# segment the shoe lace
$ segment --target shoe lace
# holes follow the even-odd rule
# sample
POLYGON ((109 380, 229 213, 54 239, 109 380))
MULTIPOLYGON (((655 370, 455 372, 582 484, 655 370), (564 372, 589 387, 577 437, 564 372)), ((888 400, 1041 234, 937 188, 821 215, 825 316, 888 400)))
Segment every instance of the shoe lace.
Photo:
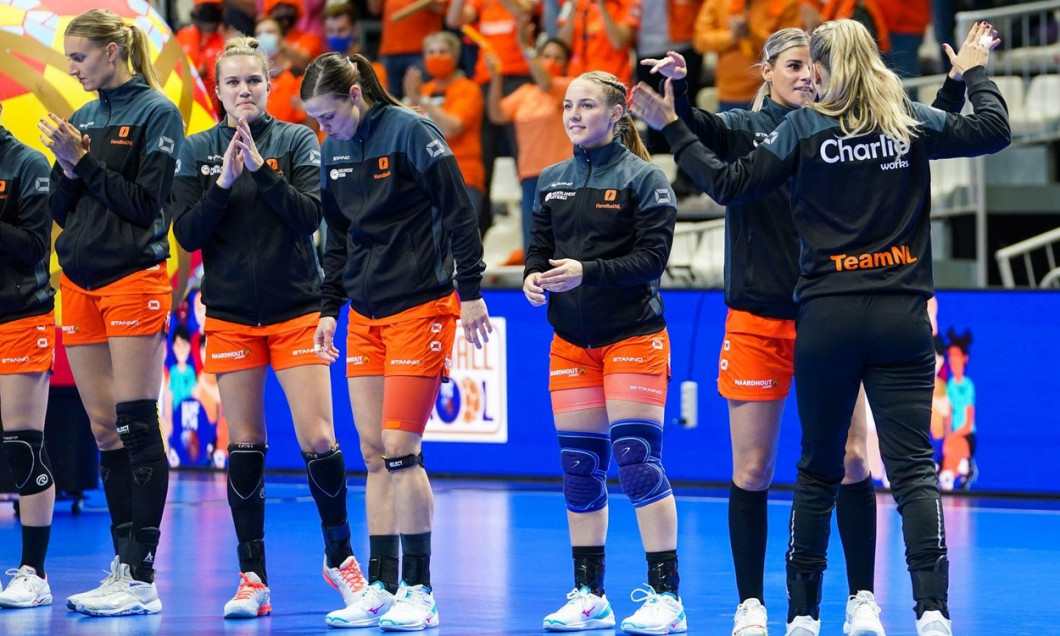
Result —
POLYGON ((878 616, 880 610, 877 604, 870 598, 859 593, 860 594, 849 597, 849 602, 853 603, 853 607, 851 612, 852 616, 856 616, 860 615, 867 618, 878 616))
POLYGON ((241 572, 240 574, 241 582, 233 600, 246 600, 252 598, 255 593, 266 587, 263 583, 258 583, 250 579, 246 574, 241 572))
POLYGON ((661 599, 661 595, 656 592, 652 586, 646 584, 645 588, 636 588, 631 592, 630 597, 633 602, 644 602, 646 605, 658 603, 661 599))
POLYGON ((361 592, 366 586, 366 581, 355 558, 351 558, 347 567, 341 567, 337 569, 340 577, 345 584, 350 587, 353 592, 361 592))

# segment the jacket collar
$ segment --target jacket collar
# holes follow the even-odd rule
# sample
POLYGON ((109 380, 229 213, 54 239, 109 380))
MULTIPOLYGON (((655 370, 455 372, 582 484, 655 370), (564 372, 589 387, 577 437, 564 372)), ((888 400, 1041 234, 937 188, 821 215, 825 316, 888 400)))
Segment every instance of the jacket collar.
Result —
POLYGON ((579 146, 574 146, 574 155, 579 166, 591 166, 598 168, 615 163, 622 159, 629 151, 623 144, 617 134, 610 143, 589 149, 579 146))
POLYGON ((126 105, 131 103, 142 95, 144 91, 150 90, 154 90, 141 75, 134 75, 131 79, 120 86, 112 89, 99 89, 99 94, 100 100, 108 103, 114 106, 119 106, 126 105))
MULTIPOLYGON (((251 132, 255 139, 259 139, 262 134, 270 127, 275 120, 269 113, 265 112, 262 116, 250 123, 251 132)), ((226 132, 227 137, 234 135, 235 127, 228 125, 226 117, 217 124, 218 128, 226 132)))
POLYGON ((363 120, 359 124, 355 136, 364 140, 368 139, 379 125, 384 115, 388 110, 391 105, 377 100, 371 107, 365 115, 363 120))

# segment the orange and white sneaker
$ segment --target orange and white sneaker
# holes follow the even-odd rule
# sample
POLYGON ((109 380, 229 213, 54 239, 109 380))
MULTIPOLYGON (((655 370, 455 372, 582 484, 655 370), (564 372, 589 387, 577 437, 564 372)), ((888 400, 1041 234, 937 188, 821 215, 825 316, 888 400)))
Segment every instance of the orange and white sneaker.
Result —
POLYGON ((267 615, 271 613, 270 591, 257 574, 253 572, 244 573, 240 572, 241 582, 234 597, 224 605, 224 618, 253 618, 267 615))
POLYGON ((345 559, 339 567, 335 568, 328 567, 326 557, 323 566, 323 574, 326 581, 340 592, 344 604, 347 608, 356 601, 364 591, 367 582, 355 557, 351 555, 345 559))

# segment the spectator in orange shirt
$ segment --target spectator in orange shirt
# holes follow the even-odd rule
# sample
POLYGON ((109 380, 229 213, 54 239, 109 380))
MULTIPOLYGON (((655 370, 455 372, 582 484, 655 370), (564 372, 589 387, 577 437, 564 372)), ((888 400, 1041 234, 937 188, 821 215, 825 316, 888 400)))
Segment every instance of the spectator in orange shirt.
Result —
POLYGON ((482 158, 481 126, 484 112, 484 101, 480 87, 457 69, 457 61, 460 57, 461 42, 452 32, 438 31, 427 36, 423 42, 424 65, 431 80, 424 84, 422 72, 416 67, 409 67, 404 78, 404 89, 407 103, 421 110, 440 130, 450 147, 463 176, 467 193, 478 215, 480 231, 488 227, 488 214, 482 208, 485 174, 482 158))
POLYGON ((323 53, 325 49, 323 39, 317 34, 300 30, 295 25, 304 12, 301 0, 265 0, 263 7, 264 16, 273 19, 280 27, 282 36, 279 45, 280 49, 291 64, 292 73, 299 76, 304 70, 310 60, 323 53))
POLYGON ((884 56, 885 63, 900 77, 916 77, 920 75, 920 67, 918 51, 923 41, 925 32, 931 21, 931 9, 928 0, 876 0, 890 35, 891 49, 889 55, 884 56))
POLYGON ((570 75, 576 76, 586 72, 599 70, 613 74, 627 86, 631 86, 633 78, 632 49, 640 23, 641 0, 567 0, 561 11, 558 37, 571 46, 570 75))
POLYGON ((281 47, 281 25, 274 19, 266 17, 258 20, 254 35, 268 59, 269 65, 270 87, 266 109, 276 119, 290 123, 301 124, 306 123, 306 115, 299 96, 300 80, 293 73, 293 64, 281 47))
MULTIPOLYGON (((524 57, 523 47, 519 43, 521 30, 528 27, 536 7, 536 0, 451 0, 446 16, 446 23, 449 28, 457 30, 466 25, 470 25, 481 34, 487 45, 479 49, 472 79, 481 86, 485 98, 489 89, 491 74, 486 62, 487 55, 492 55, 497 58, 503 95, 508 95, 521 86, 531 81, 530 70, 524 57)), ((483 163, 485 170, 485 185, 482 208, 485 215, 491 218, 492 207, 490 193, 494 161, 497 156, 513 156, 515 152, 515 141, 512 126, 498 126, 485 117, 482 126, 483 163)))
POLYGON ((803 27, 803 15, 799 0, 705 0, 696 19, 693 44, 698 53, 714 52, 718 54, 715 83, 718 90, 719 112, 736 108, 748 109, 761 82, 760 73, 752 66, 758 62, 757 55, 770 35, 785 27, 803 27))
POLYGON ((225 27, 223 23, 223 4, 221 0, 195 0, 191 14, 192 24, 181 28, 176 34, 176 38, 185 54, 190 58, 203 82, 208 96, 215 102, 215 112, 220 113, 220 102, 216 100, 214 68, 217 58, 224 49, 225 37, 225 27))
POLYGON ((428 6, 398 20, 393 19, 394 14, 412 4, 417 0, 368 0, 369 13, 382 14, 381 38, 379 48, 379 58, 386 72, 386 90, 400 100, 404 97, 404 78, 409 67, 423 68, 423 41, 426 36, 443 29, 447 0, 435 0, 428 6))
POLYGON ((540 173, 547 166, 563 161, 570 156, 569 139, 562 123, 563 100, 571 79, 567 74, 570 52, 565 42, 556 38, 549 38, 538 47, 526 49, 527 60, 534 82, 522 85, 508 96, 503 96, 501 75, 493 57, 487 58, 492 74, 487 97, 488 118, 495 124, 513 124, 518 147, 517 166, 522 189, 521 213, 524 253, 529 245, 533 205, 540 173))

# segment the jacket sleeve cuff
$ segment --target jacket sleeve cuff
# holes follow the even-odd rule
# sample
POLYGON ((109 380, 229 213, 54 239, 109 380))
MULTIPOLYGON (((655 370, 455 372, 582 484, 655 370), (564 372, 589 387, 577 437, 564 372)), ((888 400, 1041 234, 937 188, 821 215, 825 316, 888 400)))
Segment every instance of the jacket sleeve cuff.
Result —
POLYGON ((258 170, 250 173, 257 186, 262 190, 266 190, 276 185, 281 179, 276 171, 271 168, 268 164, 263 164, 258 170))
POLYGON ((583 284, 594 285, 599 285, 602 275, 602 267, 599 261, 582 261, 583 275, 583 284))
POLYGON ((215 182, 207 191, 205 197, 206 202, 216 207, 223 208, 227 205, 232 193, 231 189, 225 189, 219 186, 215 182))
POLYGON ((477 277, 472 280, 458 280, 456 284, 459 298, 462 301, 467 301, 476 300, 482 298, 480 287, 481 283, 481 279, 477 277))
POLYGON ((688 146, 697 141, 696 137, 682 120, 678 119, 664 127, 661 131, 675 156, 688 146))

